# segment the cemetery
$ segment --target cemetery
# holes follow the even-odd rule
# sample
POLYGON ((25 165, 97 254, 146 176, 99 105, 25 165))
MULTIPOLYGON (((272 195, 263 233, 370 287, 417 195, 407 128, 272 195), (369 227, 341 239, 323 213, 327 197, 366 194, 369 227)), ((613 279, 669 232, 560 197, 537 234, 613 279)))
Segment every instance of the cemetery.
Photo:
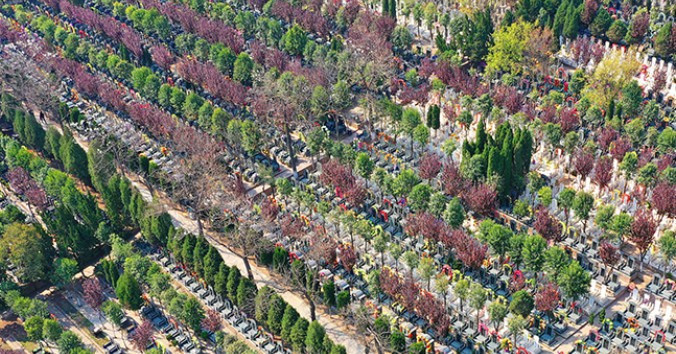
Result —
POLYGON ((676 144, 674 58, 676 52, 675 5, 663 0, 442 1, 66 0, 12 0, 0 6, 0 189, 6 197, 0 216, 0 309, 16 315, 25 339, 0 340, 2 350, 81 352, 363 353, 664 353, 676 351, 676 219, 676 144), (80 308, 70 314, 54 297, 40 298, 49 289, 80 308), (88 334, 103 331, 104 340, 88 334))

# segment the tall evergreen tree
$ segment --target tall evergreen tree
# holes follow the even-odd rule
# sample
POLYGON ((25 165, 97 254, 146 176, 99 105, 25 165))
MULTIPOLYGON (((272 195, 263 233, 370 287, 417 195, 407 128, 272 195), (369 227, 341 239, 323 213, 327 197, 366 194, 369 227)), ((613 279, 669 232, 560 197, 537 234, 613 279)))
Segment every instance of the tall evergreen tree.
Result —
POLYGON ((396 6, 397 6, 396 0, 390 0, 389 5, 389 14, 396 22, 397 14, 397 10, 396 6))
POLYGON ((579 31, 580 21, 580 13, 579 9, 575 6, 574 1, 569 4, 568 9, 566 13, 566 20, 565 24, 563 28, 563 35, 568 38, 573 39, 577 37, 579 31))
POLYGON ((230 269, 224 262, 220 263, 218 272, 215 277, 214 284, 214 289, 216 293, 222 296, 227 297, 228 293, 227 289, 228 277, 230 269))
POLYGON ((117 282, 116 290, 116 294, 121 304, 133 310, 139 309, 144 301, 141 298, 141 290, 137 281, 129 273, 125 273, 121 275, 117 282))
POLYGON ((669 58, 673 51, 672 40, 671 36, 672 32, 672 22, 667 22, 661 27, 657 33, 655 38, 654 45, 655 52, 659 55, 664 58, 669 58))
POLYGON ((43 149, 45 140, 45 132, 42 127, 31 113, 27 113, 23 116, 25 117, 24 136, 24 143, 36 149, 41 150, 43 149))
POLYGON ((558 38, 563 32, 564 25, 566 22, 566 17, 569 6, 569 0, 563 0, 557 9, 554 18, 552 26, 552 30, 554 34, 555 40, 558 40, 558 38))

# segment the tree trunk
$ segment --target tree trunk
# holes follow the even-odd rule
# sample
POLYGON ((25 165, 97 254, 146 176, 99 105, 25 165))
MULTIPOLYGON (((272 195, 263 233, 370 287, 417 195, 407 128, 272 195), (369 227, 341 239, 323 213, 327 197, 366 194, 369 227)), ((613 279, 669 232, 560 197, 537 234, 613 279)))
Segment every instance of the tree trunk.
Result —
POLYGON ((381 255, 381 267, 384 267, 384 252, 381 251, 380 253, 381 255))
POLYGON ((198 228, 198 234, 199 236, 203 236, 203 227, 202 223, 201 218, 197 212, 195 210, 195 214, 198 228))
POLYGON ((290 131, 288 124, 284 125, 285 134, 285 138, 288 151, 290 158, 291 165, 294 175, 294 179, 298 180, 298 175, 296 163, 296 159, 295 154, 293 150, 292 141, 290 131))
POLYGON ((247 272, 248 279, 253 281, 254 277, 253 276, 252 270, 248 257, 247 257, 244 255, 241 256, 247 272))
POLYGON ((444 307, 444 312, 446 313, 448 308, 447 305, 447 293, 445 292, 443 293, 444 307))
POLYGON ((316 307, 314 302, 310 295, 306 290, 304 293, 304 294, 309 304, 310 308, 310 313, 311 321, 315 321, 316 319, 316 307))

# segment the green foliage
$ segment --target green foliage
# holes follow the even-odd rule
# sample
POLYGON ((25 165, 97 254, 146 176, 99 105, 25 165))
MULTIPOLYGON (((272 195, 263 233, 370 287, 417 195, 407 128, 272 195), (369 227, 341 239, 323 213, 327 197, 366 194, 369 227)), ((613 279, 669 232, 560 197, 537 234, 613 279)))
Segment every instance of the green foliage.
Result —
POLYGON ((60 337, 57 341, 58 348, 61 353, 66 353, 77 352, 77 350, 83 348, 84 346, 82 342, 78 336, 74 333, 69 330, 63 332, 60 337))
POLYGON ((137 281, 130 275, 124 272, 117 281, 117 285, 115 289, 118 298, 121 304, 133 310, 136 310, 140 308, 143 302, 141 295, 141 290, 137 281))
POLYGON ((299 318, 299 314, 297 312, 292 306, 287 304, 284 310, 284 313, 282 318, 281 327, 281 335, 282 339, 288 342, 291 342, 291 334, 294 326, 299 318))
POLYGON ((244 52, 239 54, 234 62, 233 79, 245 85, 251 85, 252 72, 254 64, 252 59, 244 52))
POLYGON ((530 23, 520 21, 499 29, 493 35, 493 44, 490 48, 486 60, 487 65, 486 71, 489 76, 502 71, 518 74, 522 72, 525 58, 524 55, 527 43, 533 28, 530 23))
POLYGON ((628 30, 627 25, 624 21, 618 19, 613 22, 606 32, 606 36, 613 42, 619 42, 623 39, 626 34, 628 30))
POLYGON ((267 320, 266 322, 270 331, 276 335, 280 335, 282 332, 282 326, 283 318, 287 305, 282 298, 278 295, 274 295, 269 298, 270 304, 267 316, 267 320))
POLYGON ((43 338, 52 342, 56 342, 60 337, 63 331, 61 326, 57 320, 51 319, 43 319, 43 327, 42 332, 43 338))
POLYGON ((567 253, 563 249, 559 247, 551 247, 546 250, 544 256, 545 261, 544 263, 544 267, 548 275, 551 280, 556 281, 561 273, 569 264, 571 260, 567 253))
POLYGON ((257 289, 255 285, 250 279, 246 278, 241 278, 237 287, 237 291, 236 295, 237 305, 244 311, 249 312, 253 310, 255 305, 254 302, 255 296, 257 292, 257 289))
POLYGON ((512 295, 512 300, 509 307, 510 312, 523 317, 528 317, 530 314, 534 306, 534 300, 532 296, 528 291, 524 290, 519 290, 512 295))
POLYGON ((292 346, 295 351, 301 352, 305 349, 305 345, 309 323, 308 321, 301 317, 296 322, 292 328, 290 334, 292 346))
POLYGON ((309 326, 307 330, 307 335, 305 341, 305 345, 307 353, 313 353, 318 354, 323 352, 324 346, 324 341, 325 331, 323 327, 317 321, 313 321, 309 326))
POLYGON ((29 339, 35 341, 40 341, 43 337, 43 330, 44 318, 38 316, 34 316, 27 319, 24 323, 24 328, 29 339))
POLYGON ((241 279, 241 275, 239 269, 235 267, 231 267, 228 274, 228 278, 226 286, 227 290, 227 297, 237 304, 237 291, 241 279))
POLYGON ((654 48, 656 53, 660 56, 664 58, 669 58, 673 53, 672 36, 672 22, 666 22, 660 28, 657 32, 654 42, 654 48))
POLYGON ((204 311, 201 306, 198 300, 194 296, 190 296, 185 302, 183 308, 181 319, 190 327, 196 332, 201 330, 201 322, 204 318, 204 311))
POLYGON ((566 296, 572 300, 576 300, 581 296, 588 293, 591 277, 589 273, 583 269, 577 261, 573 261, 561 272, 558 283, 561 289, 566 296))
POLYGON ((349 305, 350 301, 350 293, 346 290, 338 293, 336 297, 336 306, 339 310, 340 309, 344 308, 349 305))
POLYGON ((335 289, 335 285, 332 280, 331 282, 330 280, 323 284, 322 289, 323 299, 325 304, 330 307, 335 307, 336 305, 335 289))
POLYGON ((6 262, 13 264, 15 268, 13 272, 19 280, 27 283, 45 279, 50 265, 52 261, 53 254, 48 251, 51 249, 50 241, 39 228, 34 225, 23 224, 15 221, 21 221, 20 213, 12 217, 9 210, 17 210, 19 209, 7 208, 2 212, 2 216, 8 220, 1 220, 11 223, 5 227, 0 242, 0 259, 6 262))
POLYGON ((427 209, 430 197, 433 191, 432 187, 425 183, 421 183, 414 186, 409 194, 410 206, 414 211, 426 211, 427 209))
POLYGON ((302 54, 308 39, 305 31, 299 26, 296 24, 290 28, 282 38, 283 47, 289 54, 294 55, 300 55, 302 54))
POLYGON ((77 261, 72 259, 64 258, 58 258, 55 263, 55 267, 52 276, 53 281, 59 286, 62 287, 68 286, 72 282, 73 278, 78 271, 79 270, 77 261))
POLYGON ((606 33, 613 23, 613 20, 611 16, 605 8, 601 7, 598 11, 596 16, 592 22, 590 26, 590 30, 594 36, 598 37, 603 35, 606 33))
POLYGON ((537 235, 528 235, 524 240, 523 244, 522 253, 523 261, 527 269, 532 272, 536 272, 540 270, 544 262, 544 252, 547 246, 546 242, 541 236, 537 235))

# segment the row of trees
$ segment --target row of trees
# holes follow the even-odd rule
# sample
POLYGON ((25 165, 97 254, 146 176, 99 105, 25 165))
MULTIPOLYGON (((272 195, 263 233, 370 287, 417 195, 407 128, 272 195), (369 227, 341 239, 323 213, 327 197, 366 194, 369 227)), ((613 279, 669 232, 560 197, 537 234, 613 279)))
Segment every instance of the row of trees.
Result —
MULTIPOLYGON (((182 236, 177 234, 169 240, 168 246, 176 260, 193 270, 209 284, 221 296, 231 299, 240 310, 252 316, 274 334, 281 335, 283 339, 297 350, 321 351, 323 347, 327 352, 340 353, 346 350, 341 346, 335 345, 324 334, 324 329, 315 320, 311 323, 300 317, 296 311, 271 289, 267 287, 258 289, 250 278, 242 277, 238 267, 230 267, 225 264, 217 250, 202 237, 196 237, 190 234, 182 236)), ((288 254, 277 257, 278 250, 272 254, 268 251, 261 251, 261 260, 266 263, 265 259, 269 259, 270 264, 276 263, 280 267, 288 267, 289 258, 288 254)), ((259 251, 265 248, 257 247, 259 251)))

